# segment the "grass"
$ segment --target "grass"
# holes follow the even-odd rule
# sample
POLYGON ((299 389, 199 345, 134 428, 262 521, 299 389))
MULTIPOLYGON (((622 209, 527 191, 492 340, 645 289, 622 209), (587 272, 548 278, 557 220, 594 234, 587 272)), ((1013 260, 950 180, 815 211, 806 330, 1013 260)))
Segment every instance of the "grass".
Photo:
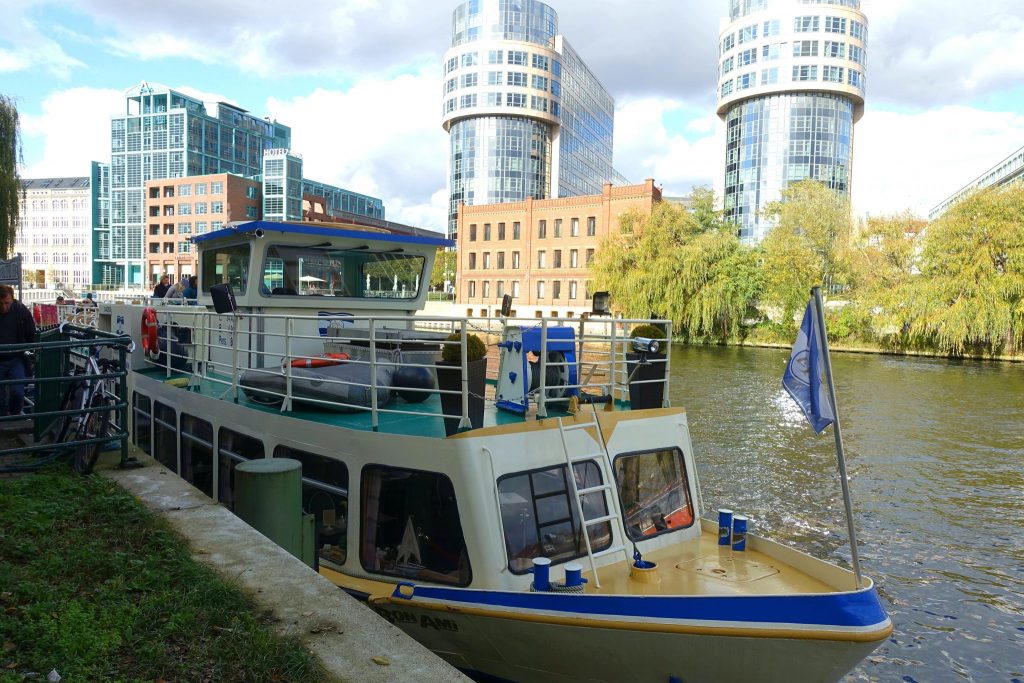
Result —
POLYGON ((251 602, 237 589, 191 558, 185 543, 120 487, 98 476, 78 477, 65 466, 14 479, 0 479, 0 682, 24 681, 28 673, 46 674, 53 668, 67 681, 318 681, 326 678, 318 661, 295 639, 283 639, 272 634, 251 602))

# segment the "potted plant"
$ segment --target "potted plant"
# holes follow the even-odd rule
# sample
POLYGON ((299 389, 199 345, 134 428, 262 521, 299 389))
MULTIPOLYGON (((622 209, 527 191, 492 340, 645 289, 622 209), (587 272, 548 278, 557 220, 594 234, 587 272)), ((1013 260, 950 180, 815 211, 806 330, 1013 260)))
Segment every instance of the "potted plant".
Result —
MULTIPOLYGON (((462 413, 462 393, 463 389, 461 333, 455 332, 448 336, 442 348, 442 360, 437 363, 437 380, 441 395, 442 413, 453 417, 444 417, 446 435, 451 435, 458 432, 462 413)), ((483 425, 484 396, 486 379, 486 345, 476 334, 466 334, 466 344, 467 388, 469 392, 469 416, 473 430, 483 425)))
MULTIPOLYGON (((666 354, 662 352, 659 344, 659 351, 639 351, 632 343, 626 355, 629 381, 629 393, 631 409, 661 408, 664 404, 664 383, 666 372, 666 354)), ((661 327, 650 324, 643 324, 632 328, 630 335, 630 339, 664 340, 667 336, 661 327)))

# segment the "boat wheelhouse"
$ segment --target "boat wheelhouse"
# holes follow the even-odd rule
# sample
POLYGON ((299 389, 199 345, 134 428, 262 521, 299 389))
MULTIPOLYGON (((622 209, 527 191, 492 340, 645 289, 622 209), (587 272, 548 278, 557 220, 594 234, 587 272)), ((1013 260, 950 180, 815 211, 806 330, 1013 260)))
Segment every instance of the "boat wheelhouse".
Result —
POLYGON ((703 511, 685 410, 668 405, 671 323, 600 317, 581 319, 470 319, 423 315, 436 249, 452 246, 446 240, 324 225, 250 222, 194 238, 200 250, 199 305, 103 304, 98 317, 100 326, 139 338, 131 373, 132 441, 169 469, 230 509, 234 504, 234 471, 239 463, 258 458, 289 458, 302 462, 303 510, 314 517, 318 570, 458 667, 509 680, 740 680, 836 680, 887 637, 892 628, 868 579, 750 533, 745 550, 719 545, 718 529, 701 520, 703 511), (473 388, 467 346, 472 335, 484 338, 488 351, 489 385, 473 388), (657 407, 634 410, 628 389, 641 382, 661 388, 657 407), (654 323, 668 326, 668 340, 632 339, 632 327, 654 323), (438 388, 446 370, 458 374, 456 389, 438 388), (640 379, 643 369, 661 365, 661 379, 640 379), (453 364, 439 360, 445 344, 456 351, 453 364), (471 403, 485 402, 482 420, 472 414, 471 403))

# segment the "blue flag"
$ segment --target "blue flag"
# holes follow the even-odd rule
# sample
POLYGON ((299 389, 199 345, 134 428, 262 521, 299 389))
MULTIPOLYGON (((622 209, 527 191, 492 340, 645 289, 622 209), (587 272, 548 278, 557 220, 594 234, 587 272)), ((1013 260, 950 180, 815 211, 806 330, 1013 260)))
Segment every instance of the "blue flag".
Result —
POLYGON ((814 299, 808 305, 782 381, 783 386, 803 411, 815 432, 819 434, 834 421, 834 412, 829 397, 827 387, 824 383, 824 361, 816 327, 814 311, 814 299))

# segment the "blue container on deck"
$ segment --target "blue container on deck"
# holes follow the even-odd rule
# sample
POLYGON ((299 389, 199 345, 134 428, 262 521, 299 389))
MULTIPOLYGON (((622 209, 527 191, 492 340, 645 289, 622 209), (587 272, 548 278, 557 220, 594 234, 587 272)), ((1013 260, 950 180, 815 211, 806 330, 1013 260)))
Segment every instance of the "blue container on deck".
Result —
POLYGON ((719 509, 718 514, 719 528, 718 545, 723 546, 727 546, 731 544, 732 529, 733 511, 729 509, 719 509))
POLYGON ((546 592, 550 590, 550 559, 542 557, 533 558, 533 565, 532 572, 534 576, 533 583, 533 590, 540 592, 546 592))
POLYGON ((746 546, 747 524, 747 517, 742 515, 736 515, 733 517, 732 540, 732 549, 735 551, 744 551, 746 546))
POLYGON ((581 564, 577 563, 570 563, 565 566, 565 586, 567 588, 580 586, 583 584, 582 571, 583 568, 581 564))

